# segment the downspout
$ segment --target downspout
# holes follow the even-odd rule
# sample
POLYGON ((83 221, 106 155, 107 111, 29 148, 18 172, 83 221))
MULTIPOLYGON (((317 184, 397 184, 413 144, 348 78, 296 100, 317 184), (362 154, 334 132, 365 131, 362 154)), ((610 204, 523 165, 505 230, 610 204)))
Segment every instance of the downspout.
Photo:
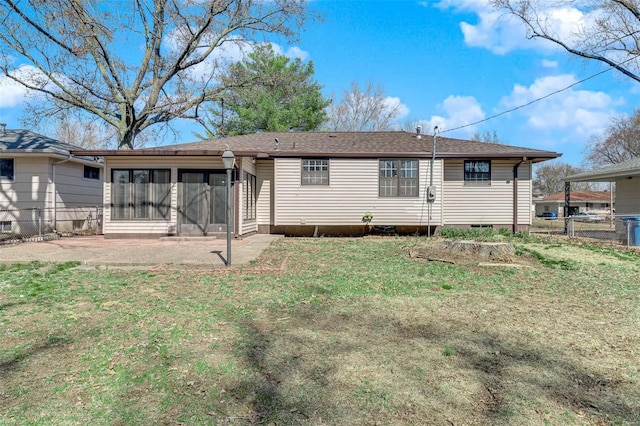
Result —
POLYGON ((68 158, 54 163, 52 163, 52 181, 53 203, 53 212, 52 227, 54 231, 57 231, 57 197, 56 174, 56 165, 64 163, 70 161, 73 157, 70 153, 68 158))
POLYGON ((513 226, 512 233, 514 234, 518 232, 518 168, 523 162, 528 159, 524 156, 518 163, 514 165, 513 172, 513 226))

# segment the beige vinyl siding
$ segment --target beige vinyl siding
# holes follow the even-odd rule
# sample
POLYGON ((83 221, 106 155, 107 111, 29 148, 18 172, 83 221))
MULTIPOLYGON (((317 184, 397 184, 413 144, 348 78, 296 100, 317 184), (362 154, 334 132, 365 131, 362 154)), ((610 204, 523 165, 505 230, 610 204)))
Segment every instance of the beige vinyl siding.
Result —
MULTIPOLYGON (((69 162, 61 163, 54 166, 56 160, 52 160, 51 168, 55 167, 56 190, 57 196, 56 202, 58 207, 88 206, 88 205, 95 206, 102 204, 102 184, 101 180, 84 179, 84 165, 79 163, 69 162)), ((100 167, 98 164, 91 167, 100 167)), ((103 172, 102 169, 100 172, 102 177, 103 172)))
POLYGON ((51 193, 49 170, 48 161, 48 157, 14 157, 14 179, 11 181, 4 179, 0 180, 0 208, 16 208, 20 209, 33 208, 43 208, 49 205, 52 198, 51 193))
MULTIPOLYGON (((379 159, 329 159, 329 185, 301 185, 301 158, 294 159, 276 159, 274 172, 275 192, 275 213, 274 222, 275 226, 286 225, 361 225, 363 215, 370 211, 373 216, 372 225, 427 225, 429 207, 433 208, 430 223, 435 225, 439 223, 441 215, 440 194, 432 207, 425 201, 424 196, 429 174, 429 160, 419 160, 419 197, 379 197, 379 159)), ((441 177, 441 162, 437 160, 434 169, 434 180, 436 187, 441 177)))
MULTIPOLYGON (((98 213, 97 207, 102 205, 102 183, 97 180, 84 180, 84 164, 40 155, 24 155, 14 157, 14 181, 0 181, 0 208, 19 209, 10 213, 11 217, 20 226, 14 226, 14 232, 34 232, 35 223, 40 220, 39 229, 45 232, 52 231, 54 224, 58 231, 73 231, 73 221, 91 216, 94 220, 98 213), (54 186, 54 166, 56 183, 54 186), (95 206, 87 210, 85 206, 95 206), (56 195, 54 204, 54 190, 56 195)), ((1 217, 0 220, 10 220, 1 217)))
POLYGON ((240 234, 243 235, 254 232, 257 232, 258 227, 258 223, 256 219, 248 220, 243 220, 243 213, 246 206, 246 190, 244 178, 244 172, 246 172, 256 176, 256 170, 255 161, 250 157, 242 157, 239 162, 240 170, 240 177, 242 185, 240 185, 237 192, 240 202, 237 204, 240 209, 238 216, 239 220, 239 224, 240 234))
POLYGON ((111 157, 106 161, 104 191, 104 223, 103 228, 105 234, 166 234, 177 230, 177 218, 178 192, 177 181, 178 169, 223 169, 220 157, 111 157), (111 198, 111 170, 116 169, 171 169, 171 207, 169 219, 142 220, 112 220, 110 208, 111 198))
POLYGON ((273 191, 274 185, 274 160, 257 160, 256 163, 257 189, 257 203, 256 207, 257 225, 274 225, 274 201, 273 191))
MULTIPOLYGON (((516 162, 495 160, 491 161, 491 185, 464 185, 464 162, 460 160, 446 160, 444 167, 444 177, 443 190, 444 194, 443 209, 443 225, 490 225, 494 224, 505 225, 513 223, 513 168, 516 162)), ((522 163, 519 168, 518 189, 518 224, 525 225, 531 223, 531 167, 529 163, 522 163)))
POLYGON ((623 178, 616 179, 615 207, 615 215, 620 219, 616 220, 615 227, 616 232, 621 241, 627 241, 628 237, 628 223, 622 220, 629 215, 636 216, 640 216, 640 179, 635 177, 631 179, 623 178))
POLYGON ((640 215, 640 179, 635 177, 631 179, 620 179, 616 180, 615 209, 616 215, 640 215))
MULTIPOLYGON (((533 203, 532 192, 532 165, 529 161, 521 164, 518 169, 518 225, 532 225, 532 207, 533 203)), ((511 165, 511 169, 513 172, 513 165, 511 165)))

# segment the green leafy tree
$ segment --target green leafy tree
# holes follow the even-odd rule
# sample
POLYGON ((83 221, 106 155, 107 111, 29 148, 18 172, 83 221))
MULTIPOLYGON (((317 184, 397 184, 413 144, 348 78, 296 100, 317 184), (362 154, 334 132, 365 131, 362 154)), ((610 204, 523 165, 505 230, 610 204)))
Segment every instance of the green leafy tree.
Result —
POLYGON ((214 116, 204 124, 207 138, 240 135, 264 131, 315 130, 326 118, 325 109, 329 103, 321 94, 322 87, 314 80, 314 67, 311 61, 305 63, 299 59, 292 60, 284 55, 276 54, 270 44, 259 46, 242 61, 232 64, 221 77, 221 84, 225 89, 220 101, 208 111, 214 116))
POLYGON ((197 119, 200 105, 213 99, 219 99, 221 90, 216 77, 229 63, 224 54, 233 44, 244 46, 247 42, 270 36, 294 39, 307 16, 306 0, 211 0, 205 1, 161 0, 102 1, 94 0, 0 0, 0 75, 24 86, 32 96, 28 105, 26 122, 36 128, 41 120, 59 118, 60 114, 79 115, 88 119, 97 119, 115 131, 119 148, 134 148, 139 135, 160 128, 167 129, 170 121, 178 118, 197 119))

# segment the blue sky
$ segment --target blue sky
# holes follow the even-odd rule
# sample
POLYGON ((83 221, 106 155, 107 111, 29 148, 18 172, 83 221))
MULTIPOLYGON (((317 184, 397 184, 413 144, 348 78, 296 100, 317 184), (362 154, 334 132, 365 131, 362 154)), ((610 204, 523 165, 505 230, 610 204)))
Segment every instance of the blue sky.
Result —
MULTIPOLYGON (((431 133, 435 124, 444 131, 443 136, 467 138, 477 132, 496 132, 505 143, 562 152, 562 160, 577 166, 581 163, 586 145, 592 135, 603 131, 613 116, 632 113, 640 98, 639 85, 613 70, 529 106, 476 125, 455 129, 527 103, 606 69, 602 64, 583 61, 560 50, 549 42, 526 39, 523 26, 517 22, 502 18, 489 5, 489 0, 374 1, 316 0, 309 5, 323 17, 323 22, 311 22, 304 28, 297 43, 287 44, 272 39, 285 54, 313 61, 318 82, 324 86, 324 95, 339 97, 352 81, 364 86, 369 82, 382 85, 390 102, 401 104, 403 114, 396 123, 398 127, 419 122, 425 133, 431 133)), ((12 128, 20 127, 21 92, 0 84, 0 121, 12 128)), ((578 11, 565 9, 556 19, 564 32, 582 18, 578 11)), ((180 136, 171 142, 177 143, 198 140, 191 132, 199 129, 180 126, 180 136)))

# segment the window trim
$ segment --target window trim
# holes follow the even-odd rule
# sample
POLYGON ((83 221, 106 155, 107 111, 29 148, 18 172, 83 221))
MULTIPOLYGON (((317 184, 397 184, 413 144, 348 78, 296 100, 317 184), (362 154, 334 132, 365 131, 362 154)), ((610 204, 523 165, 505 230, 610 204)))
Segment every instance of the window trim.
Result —
POLYGON ((11 233, 13 228, 12 225, 12 221, 8 220, 1 220, 0 223, 0 234, 7 234, 11 233))
POLYGON ((244 191, 243 204, 243 221, 252 222, 257 221, 257 177, 251 173, 244 171, 243 176, 244 191))
POLYGON ((15 158, 0 158, 0 161, 5 161, 10 162, 11 166, 11 175, 5 175, 1 174, 2 172, 2 168, 0 167, 0 179, 5 179, 9 181, 15 181, 15 158))
POLYGON ((163 168, 156 168, 152 169, 142 168, 116 168, 111 169, 110 214, 111 221, 169 221, 171 218, 171 169, 163 168), (147 214, 143 217, 136 217, 136 195, 142 193, 136 193, 136 185, 134 179, 134 172, 147 172, 149 181, 147 190, 142 204, 147 214), (114 175, 118 172, 128 172, 128 181, 122 184, 127 186, 124 192, 125 196, 123 201, 125 205, 116 205, 114 201, 115 187, 118 183, 114 181, 114 175), (154 182, 156 174, 155 172, 168 172, 168 182, 154 182), (156 185, 167 185, 166 190, 161 194, 156 193, 156 185), (119 208, 125 213, 122 217, 115 217, 119 208), (159 206, 156 198, 161 198, 166 203, 159 206), (166 210, 164 214, 160 213, 162 209, 166 210))
MULTIPOLYGON (((301 158, 301 185, 306 186, 330 186, 330 158, 301 158), (326 170, 305 170, 305 162, 312 162, 310 161, 319 162, 326 162, 326 170), (320 178, 320 182, 309 182, 313 179, 314 180, 320 178), (305 176, 307 177, 306 182, 305 181, 305 176)), ((316 167, 319 164, 315 164, 316 167)))
POLYGON ((491 186, 492 180, 492 160, 464 160, 463 165, 463 180, 465 186, 491 186), (488 163, 489 168, 487 172, 467 172, 467 163, 488 163), (488 179, 472 179, 467 175, 472 173, 479 174, 484 174, 488 175, 488 179))
POLYGON ((420 162, 418 158, 382 158, 378 160, 378 196, 382 198, 420 198, 420 185, 419 181, 420 175, 420 162), (382 176, 382 163, 391 161, 395 163, 395 176, 386 177, 382 176), (390 182, 391 180, 395 181, 395 194, 389 194, 383 193, 382 186, 383 181, 390 182), (414 194, 410 195, 402 194, 401 195, 402 184, 409 182, 416 182, 411 186, 415 188, 414 194), (415 169, 409 169, 401 167, 403 162, 415 162, 415 169), (410 177, 402 176, 404 170, 415 170, 415 177, 410 177))
POLYGON ((100 180, 100 168, 98 167, 87 165, 83 165, 83 178, 89 180, 100 180), (97 171, 97 177, 92 177, 90 172, 92 171, 97 171))

